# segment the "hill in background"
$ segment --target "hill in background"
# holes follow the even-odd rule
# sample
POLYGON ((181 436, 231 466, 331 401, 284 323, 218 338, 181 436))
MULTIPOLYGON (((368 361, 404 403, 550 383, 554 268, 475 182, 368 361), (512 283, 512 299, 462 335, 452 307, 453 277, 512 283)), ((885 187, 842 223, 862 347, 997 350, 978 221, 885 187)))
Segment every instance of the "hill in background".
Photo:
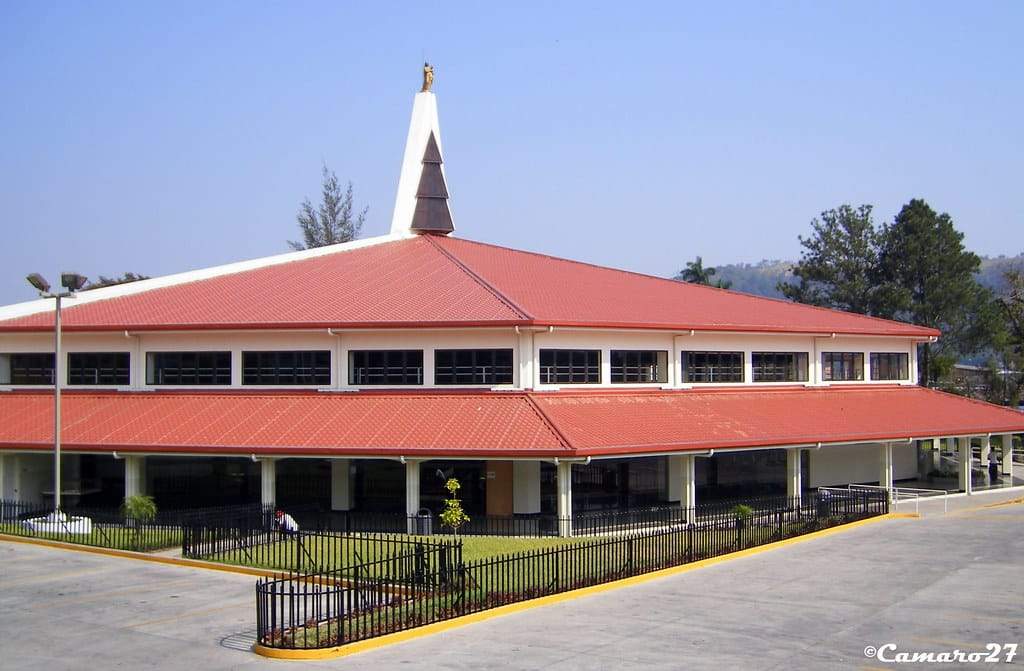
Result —
MULTIPOLYGON (((775 298, 783 298, 781 292, 777 290, 777 284, 782 281, 793 281, 791 269, 795 261, 763 260, 757 263, 728 264, 715 266, 716 270, 715 280, 720 279, 730 281, 733 290, 775 298)), ((978 282, 1001 294, 1007 288, 1003 275, 1006 271, 1013 270, 1024 271, 1024 253, 1015 256, 981 257, 981 268, 977 276, 978 282)))

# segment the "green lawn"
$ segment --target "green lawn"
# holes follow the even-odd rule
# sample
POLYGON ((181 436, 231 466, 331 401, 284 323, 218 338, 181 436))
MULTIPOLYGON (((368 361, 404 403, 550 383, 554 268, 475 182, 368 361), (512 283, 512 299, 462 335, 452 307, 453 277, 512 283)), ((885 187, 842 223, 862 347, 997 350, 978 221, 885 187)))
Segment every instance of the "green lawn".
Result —
POLYGON ((0 522, 0 533, 106 548, 147 552, 176 547, 180 547, 182 542, 180 529, 174 527, 133 529, 120 525, 94 524, 90 534, 51 533, 34 532, 27 529, 19 522, 0 522))

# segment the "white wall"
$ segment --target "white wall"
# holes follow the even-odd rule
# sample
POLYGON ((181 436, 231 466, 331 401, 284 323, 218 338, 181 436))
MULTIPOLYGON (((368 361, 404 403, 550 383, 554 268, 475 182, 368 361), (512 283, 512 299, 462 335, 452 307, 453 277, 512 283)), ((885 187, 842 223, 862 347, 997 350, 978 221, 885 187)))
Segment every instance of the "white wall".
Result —
MULTIPOLYGON (((514 385, 518 387, 549 388, 539 384, 540 372, 536 364, 541 349, 552 348, 600 349, 603 382, 599 385, 560 385, 579 388, 670 387, 676 388, 710 386, 702 384, 686 385, 681 383, 680 351, 744 351, 747 385, 768 386, 792 383, 752 383, 751 351, 795 351, 808 353, 811 370, 807 384, 827 384, 820 381, 820 353, 827 351, 856 351, 864 354, 865 377, 869 377, 871 351, 910 353, 912 374, 902 383, 909 384, 913 376, 915 344, 910 339, 867 337, 827 338, 807 336, 766 334, 682 334, 664 331, 569 329, 516 334, 511 328, 481 328, 477 329, 444 329, 347 331, 332 335, 325 330, 307 331, 191 332, 128 334, 120 332, 98 334, 66 333, 62 345, 67 352, 130 351, 133 388, 145 388, 146 351, 231 350, 234 386, 241 385, 243 351, 286 349, 330 350, 332 354, 332 388, 348 388, 348 349, 424 349, 424 387, 434 387, 433 350, 448 348, 511 348, 513 352, 514 385), (611 349, 644 349, 668 351, 670 364, 667 383, 630 385, 610 384, 611 349)), ((48 334, 0 334, 0 354, 19 352, 53 352, 52 336, 48 334)), ((871 384, 870 380, 834 384, 871 384)))
MULTIPOLYGON (((843 485, 854 483, 870 483, 878 481, 881 467, 880 444, 866 444, 851 446, 824 446, 819 450, 809 450, 809 462, 808 487, 843 485)), ((917 474, 917 459, 915 445, 900 444, 893 447, 894 480, 914 478, 917 474)))

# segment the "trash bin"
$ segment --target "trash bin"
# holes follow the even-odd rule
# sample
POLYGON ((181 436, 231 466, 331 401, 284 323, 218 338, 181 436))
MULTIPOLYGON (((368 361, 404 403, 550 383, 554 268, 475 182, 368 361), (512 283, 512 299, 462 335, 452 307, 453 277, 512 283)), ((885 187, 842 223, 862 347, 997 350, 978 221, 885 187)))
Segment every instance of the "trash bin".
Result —
POLYGON ((831 492, 819 490, 818 494, 817 509, 817 517, 821 518, 824 517, 829 517, 831 513, 831 500, 832 496, 831 492))
POLYGON ((414 534, 417 535, 428 536, 432 535, 432 514, 430 510, 425 508, 420 508, 417 512, 414 519, 414 534))

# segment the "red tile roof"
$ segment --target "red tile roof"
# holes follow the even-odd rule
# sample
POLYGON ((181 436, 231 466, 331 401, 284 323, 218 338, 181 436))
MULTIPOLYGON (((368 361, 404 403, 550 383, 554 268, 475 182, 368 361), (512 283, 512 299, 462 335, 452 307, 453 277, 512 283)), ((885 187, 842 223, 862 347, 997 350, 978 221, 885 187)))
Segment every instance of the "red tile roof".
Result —
MULTIPOLYGON (((303 328, 540 325, 658 329, 857 334, 927 337, 940 333, 933 329, 797 304, 617 270, 442 236, 419 236, 323 255, 66 307, 63 326, 69 331, 303 328)), ((44 312, 0 322, 0 331, 38 331, 52 328, 52 313, 44 312)))
MULTIPOLYGON (((220 454, 337 455, 492 458, 619 455, 800 444, 863 442, 1024 431, 1024 413, 919 387, 867 387, 686 390, 673 391, 503 392, 474 391, 418 392, 394 391, 343 393, 293 392, 68 392, 65 397, 63 443, 66 450, 220 454)), ((52 398, 48 393, 16 392, 0 395, 0 448, 49 450, 52 439, 52 398)))

